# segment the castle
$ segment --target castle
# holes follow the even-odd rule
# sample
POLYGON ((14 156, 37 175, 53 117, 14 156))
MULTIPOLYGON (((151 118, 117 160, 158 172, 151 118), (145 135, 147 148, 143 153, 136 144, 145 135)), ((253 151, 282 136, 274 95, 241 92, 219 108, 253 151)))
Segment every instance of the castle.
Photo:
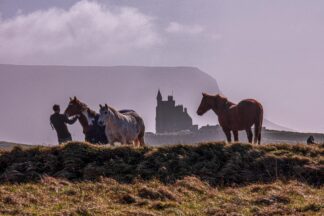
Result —
POLYGON ((191 131, 193 132, 198 130, 198 125, 193 125, 192 120, 187 111, 187 108, 185 108, 181 105, 175 105, 175 101, 172 96, 168 96, 168 99, 165 101, 163 101, 162 96, 160 90, 159 90, 157 95, 156 120, 156 133, 159 134, 168 133, 172 133, 182 131, 191 131))

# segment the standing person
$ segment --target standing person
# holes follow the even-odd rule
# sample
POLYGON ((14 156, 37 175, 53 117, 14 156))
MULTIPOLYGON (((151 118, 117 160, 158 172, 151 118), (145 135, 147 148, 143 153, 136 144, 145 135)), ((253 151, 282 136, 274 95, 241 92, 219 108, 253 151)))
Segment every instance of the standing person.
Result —
POLYGON ((315 144, 315 140, 313 136, 311 136, 313 135, 309 136, 307 140, 307 144, 315 144))
POLYGON ((69 119, 66 115, 62 114, 60 114, 60 106, 56 104, 53 107, 54 115, 53 113, 50 117, 50 121, 53 131, 54 129, 56 130, 59 144, 63 143, 64 142, 71 141, 72 139, 70 132, 68 130, 66 123, 71 124, 75 123, 78 118, 78 116, 72 119, 69 119))

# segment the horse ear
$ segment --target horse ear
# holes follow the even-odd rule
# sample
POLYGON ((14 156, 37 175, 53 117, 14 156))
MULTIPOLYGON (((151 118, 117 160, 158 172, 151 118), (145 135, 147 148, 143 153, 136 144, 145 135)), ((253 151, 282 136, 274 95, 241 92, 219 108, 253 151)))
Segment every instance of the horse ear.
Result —
POLYGON ((108 108, 108 106, 109 105, 105 104, 105 107, 108 108))
POLYGON ((103 107, 100 103, 99 106, 101 110, 103 107))
POLYGON ((73 100, 71 96, 70 99, 71 102, 73 100))
POLYGON ((74 100, 77 100, 77 98, 78 97, 74 96, 74 100))

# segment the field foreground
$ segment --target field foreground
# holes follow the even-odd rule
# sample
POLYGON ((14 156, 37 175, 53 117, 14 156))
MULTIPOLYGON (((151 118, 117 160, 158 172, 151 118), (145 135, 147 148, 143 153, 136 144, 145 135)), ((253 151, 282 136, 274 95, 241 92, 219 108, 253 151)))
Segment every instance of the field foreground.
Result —
POLYGON ((257 183, 245 186, 235 187, 213 187, 194 177, 186 177, 173 184, 167 185, 155 180, 135 182, 131 184, 124 184, 108 178, 102 178, 95 182, 71 182, 50 177, 46 177, 38 183, 28 183, 16 185, 8 184, 0 185, 0 215, 126 215, 198 215, 315 215, 324 215, 324 206, 322 202, 324 195, 323 189, 317 188, 295 181, 284 182, 278 181, 269 184, 257 183))
POLYGON ((108 148, 95 146, 84 143, 72 142, 62 146, 50 148, 42 147, 24 150, 17 148, 10 152, 0 152, 0 215, 7 215, 227 215, 232 213, 238 215, 324 215, 324 192, 323 188, 324 178, 324 146, 288 145, 282 144, 257 146, 239 143, 228 145, 221 143, 209 143, 192 146, 185 146, 181 145, 156 148, 145 148, 135 149, 127 147, 108 148))

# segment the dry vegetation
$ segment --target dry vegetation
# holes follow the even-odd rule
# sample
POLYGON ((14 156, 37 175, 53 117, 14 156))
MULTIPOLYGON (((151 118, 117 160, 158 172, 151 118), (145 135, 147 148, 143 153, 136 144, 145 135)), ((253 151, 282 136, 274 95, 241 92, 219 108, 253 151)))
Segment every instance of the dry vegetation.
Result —
POLYGON ((63 146, 51 148, 40 147, 24 150, 17 148, 10 152, 2 152, 0 158, 0 215, 231 215, 324 215, 324 192, 323 188, 324 178, 324 146, 288 145, 284 144, 256 146, 245 144, 238 144, 226 145, 222 143, 209 143, 192 146, 185 146, 181 145, 156 148, 146 148, 136 149, 125 147, 108 148, 95 146, 83 143, 72 142, 63 146))
POLYGON ((46 177, 38 183, 28 183, 16 185, 6 184, 0 186, 0 214, 17 215, 225 215, 233 213, 245 215, 323 215, 324 206, 322 202, 324 195, 323 190, 295 181, 286 182, 278 181, 268 184, 260 183, 237 187, 213 187, 194 177, 187 177, 172 184, 166 185, 156 180, 144 181, 137 181, 130 184, 124 184, 108 178, 101 178, 95 182, 71 182, 50 177, 46 177))

